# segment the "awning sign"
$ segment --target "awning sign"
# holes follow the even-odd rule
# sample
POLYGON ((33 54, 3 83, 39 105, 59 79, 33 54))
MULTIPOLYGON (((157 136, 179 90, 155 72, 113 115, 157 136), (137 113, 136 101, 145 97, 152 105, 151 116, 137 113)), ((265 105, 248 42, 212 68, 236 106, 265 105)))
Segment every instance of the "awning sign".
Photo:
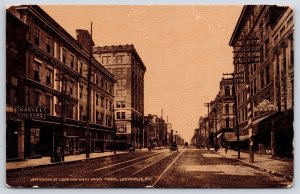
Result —
POLYGON ((254 108, 254 112, 273 112, 277 111, 276 107, 269 101, 265 99, 258 105, 258 106, 254 108))

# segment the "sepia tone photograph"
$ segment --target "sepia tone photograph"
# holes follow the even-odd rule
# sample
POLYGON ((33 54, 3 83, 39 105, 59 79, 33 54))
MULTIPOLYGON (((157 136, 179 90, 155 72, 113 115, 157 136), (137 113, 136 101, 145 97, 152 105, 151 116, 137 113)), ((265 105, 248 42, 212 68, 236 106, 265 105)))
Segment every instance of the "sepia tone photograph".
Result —
POLYGON ((289 188, 293 186, 294 176, 294 14, 293 7, 285 5, 58 5, 6 5, 6 186, 12 188, 289 188))

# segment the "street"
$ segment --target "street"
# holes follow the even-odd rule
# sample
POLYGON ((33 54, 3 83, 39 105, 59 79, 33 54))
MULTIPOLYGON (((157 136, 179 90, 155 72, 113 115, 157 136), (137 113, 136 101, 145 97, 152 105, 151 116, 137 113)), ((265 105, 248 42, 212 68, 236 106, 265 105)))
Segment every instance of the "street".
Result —
POLYGON ((288 180, 277 177, 265 172, 254 169, 236 160, 227 158, 213 152, 205 150, 194 149, 181 149, 177 152, 172 152, 167 149, 147 151, 139 151, 115 156, 111 156, 85 161, 79 161, 74 163, 34 168, 28 168, 20 170, 7 171, 7 184, 14 187, 22 186, 25 187, 54 187, 103 188, 143 188, 147 187, 154 188, 263 188, 286 187, 292 183, 288 180))

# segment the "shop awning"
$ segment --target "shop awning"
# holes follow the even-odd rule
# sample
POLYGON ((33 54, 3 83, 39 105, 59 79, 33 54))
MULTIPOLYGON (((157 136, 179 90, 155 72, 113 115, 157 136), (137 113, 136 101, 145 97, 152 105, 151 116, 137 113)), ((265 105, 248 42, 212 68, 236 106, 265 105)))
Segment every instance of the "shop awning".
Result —
POLYGON ((271 115, 267 116, 257 119, 252 122, 252 126, 256 125, 262 121, 270 116, 271 115))
MULTIPOLYGON (((244 141, 249 139, 249 135, 242 135, 244 136, 239 136, 239 141, 244 141)), ((228 140, 228 142, 233 142, 237 141, 237 136, 234 137, 228 140)))

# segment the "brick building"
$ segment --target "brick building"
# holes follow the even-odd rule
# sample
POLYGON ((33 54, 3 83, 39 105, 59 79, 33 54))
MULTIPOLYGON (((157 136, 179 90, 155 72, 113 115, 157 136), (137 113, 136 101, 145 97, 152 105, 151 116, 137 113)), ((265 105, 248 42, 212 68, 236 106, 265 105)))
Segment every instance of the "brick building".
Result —
POLYGON ((7 93, 7 101, 6 105, 7 117, 7 159, 21 159, 45 156, 76 154, 87 152, 97 152, 110 149, 113 135, 112 120, 112 107, 114 96, 113 92, 115 80, 112 74, 93 58, 89 51, 94 44, 90 33, 86 30, 77 30, 77 40, 69 34, 52 18, 37 5, 25 5, 23 6, 12 6, 7 11, 7 93), (18 106, 40 108, 46 107, 46 117, 33 117, 31 113, 24 117, 19 117, 18 106), (89 78, 87 71, 90 66, 91 70, 89 78))
POLYGON ((131 147, 140 148, 142 145, 143 130, 144 110, 144 77, 146 70, 146 68, 142 60, 133 45, 120 45, 118 46, 114 46, 94 47, 93 51, 94 57, 112 73, 117 81, 114 91, 115 95, 115 105, 114 103, 117 132, 116 141, 117 149, 127 149, 131 147))
POLYGON ((241 135, 248 135, 253 133, 254 141, 254 149, 259 151, 271 146, 277 142, 276 150, 284 155, 291 155, 292 151, 293 127, 292 128, 293 118, 293 74, 294 68, 293 31, 294 27, 293 20, 293 9, 286 7, 263 5, 250 6, 244 6, 229 43, 233 47, 234 59, 234 73, 238 76, 242 76, 244 83, 238 82, 236 85, 238 108, 238 120, 241 135), (283 123, 279 120, 285 121, 285 125, 275 123, 283 123))

